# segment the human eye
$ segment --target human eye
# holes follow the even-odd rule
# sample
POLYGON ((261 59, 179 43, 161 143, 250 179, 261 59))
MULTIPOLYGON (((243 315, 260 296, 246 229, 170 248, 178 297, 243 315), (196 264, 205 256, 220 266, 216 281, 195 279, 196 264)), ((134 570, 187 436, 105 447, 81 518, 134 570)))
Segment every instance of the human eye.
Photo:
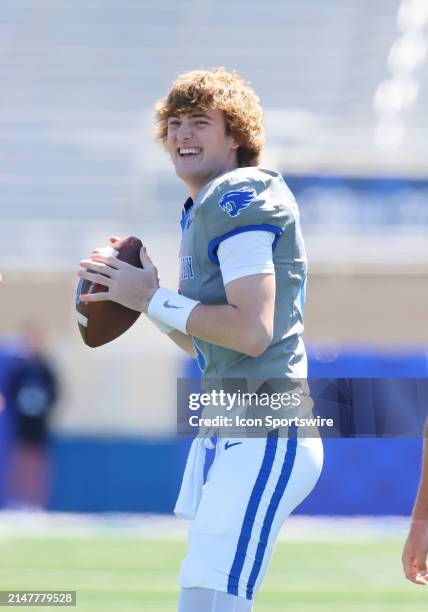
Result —
POLYGON ((180 122, 178 118, 173 117, 168 119, 168 127, 175 128, 173 127, 178 127, 180 124, 180 122))

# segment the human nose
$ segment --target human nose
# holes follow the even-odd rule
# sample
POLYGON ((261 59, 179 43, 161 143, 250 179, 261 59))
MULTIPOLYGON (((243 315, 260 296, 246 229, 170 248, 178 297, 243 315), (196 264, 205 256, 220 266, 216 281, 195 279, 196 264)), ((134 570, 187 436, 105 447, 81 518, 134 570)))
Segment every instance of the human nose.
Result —
POLYGON ((177 139, 181 141, 185 141, 190 139, 192 135, 191 125, 187 122, 186 121, 182 121, 177 131, 177 139))

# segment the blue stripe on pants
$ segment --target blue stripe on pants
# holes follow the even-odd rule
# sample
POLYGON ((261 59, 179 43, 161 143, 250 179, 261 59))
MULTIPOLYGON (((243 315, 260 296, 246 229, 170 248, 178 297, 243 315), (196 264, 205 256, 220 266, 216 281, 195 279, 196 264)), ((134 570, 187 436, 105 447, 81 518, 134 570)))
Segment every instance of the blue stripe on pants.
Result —
POLYGON ((246 595, 247 599, 252 599, 253 595, 254 586, 260 572, 274 518, 290 478, 295 460, 297 447, 296 426, 290 426, 286 452, 281 472, 276 486, 271 498, 262 527, 252 570, 248 581, 246 595))
POLYGON ((268 433, 262 464, 249 500, 240 534, 234 559, 229 575, 228 584, 228 593, 238 596, 238 589, 240 576, 243 568, 255 518, 258 510, 263 493, 270 475, 276 452, 278 440, 278 429, 268 433))

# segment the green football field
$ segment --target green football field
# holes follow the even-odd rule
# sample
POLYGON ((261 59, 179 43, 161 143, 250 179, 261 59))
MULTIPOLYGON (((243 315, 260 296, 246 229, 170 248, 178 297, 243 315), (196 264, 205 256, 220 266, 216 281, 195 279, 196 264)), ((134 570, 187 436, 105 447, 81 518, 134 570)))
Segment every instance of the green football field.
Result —
MULTIPOLYGON (((114 537, 95 534, 83 537, 61 537, 16 536, 0 538, 0 590, 77 590, 77 609, 83 612, 139 612, 143 611, 174 612, 178 590, 176 579, 177 570, 185 549, 184 539, 114 537)), ((403 579, 400 564, 402 539, 396 538, 357 541, 353 538, 348 541, 316 542, 279 542, 268 574, 255 606, 255 612, 291 611, 306 612, 351 612, 380 611, 420 612, 428 610, 428 588, 412 585, 403 579)), ((45 607, 31 608, 25 605, 21 610, 41 609, 50 610, 59 608, 45 607)))

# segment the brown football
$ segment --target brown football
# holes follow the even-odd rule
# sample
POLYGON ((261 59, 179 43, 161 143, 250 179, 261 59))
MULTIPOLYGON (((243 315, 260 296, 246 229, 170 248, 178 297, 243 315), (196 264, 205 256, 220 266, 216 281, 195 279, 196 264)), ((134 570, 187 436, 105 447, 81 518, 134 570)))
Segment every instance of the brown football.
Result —
MULTIPOLYGON (((117 338, 133 325, 141 313, 109 300, 98 302, 84 302, 80 301, 80 295, 107 291, 106 287, 81 278, 77 288, 76 299, 76 313, 79 329, 84 342, 88 347, 96 347, 101 346, 117 338)), ((119 243, 115 243, 114 249, 117 253, 116 257, 136 267, 143 268, 140 259, 141 240, 131 235, 119 243)))

